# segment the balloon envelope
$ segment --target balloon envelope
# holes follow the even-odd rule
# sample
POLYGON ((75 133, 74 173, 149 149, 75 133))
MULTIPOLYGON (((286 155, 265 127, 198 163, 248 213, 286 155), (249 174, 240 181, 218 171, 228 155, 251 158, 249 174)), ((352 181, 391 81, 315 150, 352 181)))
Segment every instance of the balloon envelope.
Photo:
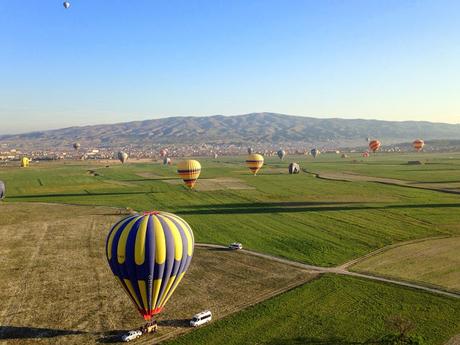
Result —
POLYGON ((372 152, 375 152, 380 148, 381 144, 379 140, 371 140, 369 143, 369 147, 372 152))
POLYGON ((252 154, 247 157, 246 162, 247 167, 249 168, 254 175, 258 174, 257 173, 262 167, 264 163, 264 159, 262 155, 258 154, 252 154))
POLYGON ((278 157, 281 159, 283 159, 286 154, 286 152, 284 150, 280 149, 277 153, 278 157))
POLYGON ((80 143, 77 142, 73 144, 73 148, 76 150, 78 150, 80 147, 81 146, 80 143))
POLYGON ((71 5, 69 1, 68 3, 67 1, 63 3, 64 8, 66 9, 70 8, 71 5))
POLYGON ((289 168, 288 167, 289 174, 299 174, 300 172, 300 167, 298 163, 290 163, 289 168))
POLYGON ((0 181, 0 200, 3 200, 5 196, 6 192, 6 188, 4 182, 2 181, 0 181))
POLYGON ((30 159, 26 157, 23 157, 21 160, 21 167, 29 167, 30 161, 30 159))
POLYGON ((153 315, 160 313, 182 279, 190 264, 194 248, 194 236, 191 228, 184 220, 174 214, 163 212, 149 212, 142 215, 131 215, 121 220, 111 228, 106 241, 106 256, 110 267, 117 280, 128 295, 138 311, 146 320, 150 320, 153 315))
POLYGON ((178 163, 177 167, 177 171, 179 175, 183 180, 186 185, 190 188, 193 188, 201 172, 201 165, 198 161, 194 160, 186 160, 178 163))
POLYGON ((127 160, 128 158, 128 154, 122 151, 119 151, 117 155, 119 160, 124 164, 127 160))
POLYGON ((249 155, 253 153, 253 149, 250 147, 248 147, 247 151, 249 155))
POLYGON ((317 148, 313 148, 310 152, 313 157, 316 158, 320 153, 320 152, 317 148))
POLYGON ((418 151, 422 150, 424 146, 425 145, 423 140, 421 139, 416 139, 413 143, 413 148, 418 151))

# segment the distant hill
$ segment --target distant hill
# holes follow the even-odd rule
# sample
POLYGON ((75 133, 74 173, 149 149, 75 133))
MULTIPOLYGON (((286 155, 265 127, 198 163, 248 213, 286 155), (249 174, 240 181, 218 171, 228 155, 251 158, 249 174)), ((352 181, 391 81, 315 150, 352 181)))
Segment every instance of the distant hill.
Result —
POLYGON ((245 115, 233 116, 175 117, 115 124, 74 127, 16 135, 0 135, 0 142, 21 147, 57 147, 66 146, 75 141, 83 142, 87 145, 110 147, 129 145, 142 147, 153 144, 224 143, 246 144, 251 143, 265 143, 274 144, 290 142, 315 143, 324 143, 331 142, 338 145, 362 144, 366 137, 378 138, 386 143, 397 143, 410 141, 419 137, 426 140, 441 139, 460 139, 460 124, 450 124, 412 121, 398 122, 371 120, 330 118, 324 119, 309 117, 292 116, 272 113, 254 113, 245 115))

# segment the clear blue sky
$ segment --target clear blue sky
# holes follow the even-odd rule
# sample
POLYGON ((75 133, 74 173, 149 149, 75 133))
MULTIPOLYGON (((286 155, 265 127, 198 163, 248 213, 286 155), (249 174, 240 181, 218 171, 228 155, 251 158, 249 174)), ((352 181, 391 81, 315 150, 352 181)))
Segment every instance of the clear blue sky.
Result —
POLYGON ((424 0, 339 0, 335 1, 323 0, 182 0, 73 0, 71 9, 65 10, 59 0, 0 0, 0 134, 76 125, 117 122, 177 115, 237 114, 265 111, 324 117, 368 118, 394 120, 422 120, 460 123, 460 1, 424 0))

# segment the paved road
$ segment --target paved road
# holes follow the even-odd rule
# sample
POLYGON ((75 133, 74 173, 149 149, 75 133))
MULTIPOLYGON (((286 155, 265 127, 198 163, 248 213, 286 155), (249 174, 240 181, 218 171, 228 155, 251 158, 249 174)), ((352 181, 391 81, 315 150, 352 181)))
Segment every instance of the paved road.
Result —
MULTIPOLYGON (((456 298, 460 298, 460 294, 439 289, 416 284, 377 276, 348 271, 346 267, 349 267, 345 264, 337 267, 325 267, 310 265, 286 259, 267 254, 259 253, 251 250, 243 249, 241 252, 286 264, 307 270, 322 273, 330 273, 350 276, 388 283, 394 284, 407 287, 425 291, 437 294, 456 298)), ((227 247, 220 245, 201 243, 196 243, 196 246, 208 248, 227 248, 227 247)))

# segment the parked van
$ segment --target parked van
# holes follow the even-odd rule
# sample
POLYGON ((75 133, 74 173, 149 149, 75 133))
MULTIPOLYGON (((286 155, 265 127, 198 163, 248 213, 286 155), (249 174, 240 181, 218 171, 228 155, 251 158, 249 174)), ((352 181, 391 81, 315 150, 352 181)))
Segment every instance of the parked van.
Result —
POLYGON ((190 326, 195 327, 197 327, 206 323, 210 322, 212 318, 212 314, 211 311, 207 310, 194 315, 190 322, 190 326))

